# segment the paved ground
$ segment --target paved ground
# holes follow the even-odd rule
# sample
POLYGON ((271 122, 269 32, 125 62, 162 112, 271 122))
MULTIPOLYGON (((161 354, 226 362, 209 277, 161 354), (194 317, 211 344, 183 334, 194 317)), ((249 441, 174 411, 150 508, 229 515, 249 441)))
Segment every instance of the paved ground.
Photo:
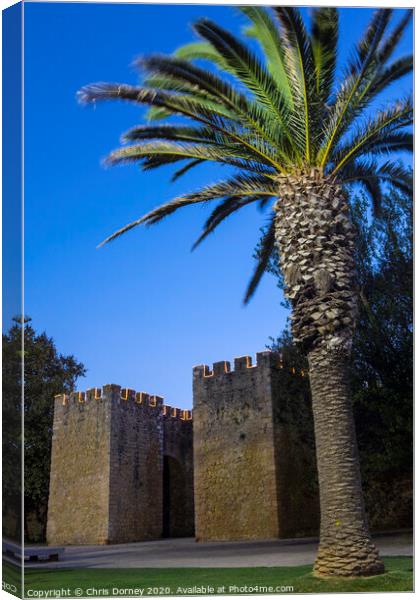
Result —
MULTIPOLYGON (((197 543, 191 538, 184 538, 138 543, 103 546, 72 546, 66 548, 63 559, 56 563, 31 563, 30 568, 72 568, 79 567, 88 568, 193 567, 242 567, 265 566, 286 566, 310 564, 315 558, 317 543, 316 539, 312 538, 297 540, 273 540, 253 542, 223 542, 197 543)), ((382 555, 413 555, 412 533, 398 533, 375 536, 376 543, 382 555)))

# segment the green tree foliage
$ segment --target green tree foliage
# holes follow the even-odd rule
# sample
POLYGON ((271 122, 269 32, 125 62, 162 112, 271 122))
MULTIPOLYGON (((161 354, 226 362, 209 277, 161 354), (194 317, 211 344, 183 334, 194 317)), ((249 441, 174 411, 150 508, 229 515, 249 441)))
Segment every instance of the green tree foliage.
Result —
POLYGON ((359 324, 355 338, 353 372, 354 408, 359 442, 362 453, 362 472, 365 479, 374 479, 376 483, 369 492, 377 499, 382 494, 384 502, 389 502, 389 513, 404 506, 409 508, 411 501, 410 485, 412 478, 413 431, 412 427, 413 405, 413 273, 412 198, 399 194, 387 196, 381 215, 371 226, 363 215, 363 199, 356 205, 360 233, 359 252, 359 273, 361 289, 361 311, 359 324), (394 502, 388 501, 394 493, 394 502))
POLYGON ((22 431, 21 391, 22 387, 22 328, 17 319, 16 324, 10 329, 9 333, 3 336, 2 363, 2 451, 3 455, 2 470, 2 500, 3 522, 3 534, 18 541, 21 537, 21 507, 22 431))
MULTIPOLYGON (((44 333, 38 335, 27 319, 23 327, 24 342, 24 464, 25 537, 30 539, 35 537, 42 541, 45 537, 46 513, 48 499, 54 394, 73 391, 77 378, 85 375, 85 368, 73 355, 65 356, 58 352, 53 340, 44 333)), ((22 325, 17 321, 7 333, 3 335, 3 384, 4 398, 7 408, 7 422, 8 434, 4 444, 15 447, 21 439, 21 391, 22 325)), ((13 491, 16 487, 16 467, 12 462, 6 465, 4 487, 13 491)), ((15 451, 15 457, 20 452, 18 447, 15 451)))

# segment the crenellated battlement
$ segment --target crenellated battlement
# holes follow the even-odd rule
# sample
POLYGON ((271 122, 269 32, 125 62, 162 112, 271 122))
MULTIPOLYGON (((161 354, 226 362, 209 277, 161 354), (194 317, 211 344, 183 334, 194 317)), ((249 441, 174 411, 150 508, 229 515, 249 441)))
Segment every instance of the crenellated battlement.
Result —
POLYGON ((110 400, 114 397, 122 402, 130 402, 151 409, 156 409, 156 414, 162 414, 163 418, 174 419, 180 419, 184 421, 192 420, 192 410, 183 409, 164 404, 164 398, 158 395, 136 390, 129 388, 123 388, 116 384, 107 384, 100 388, 91 388, 85 391, 75 391, 68 394, 59 394, 55 395, 55 401, 63 406, 68 406, 84 404, 88 402, 96 402, 110 400))
POLYGON ((162 413, 164 417, 168 419, 177 418, 186 421, 192 420, 192 410, 176 408, 169 405, 162 405, 162 413))
POLYGON ((236 373, 243 373, 250 369, 267 368, 283 368, 282 358, 280 353, 269 351, 264 351, 256 353, 256 363, 253 364, 251 356, 242 356, 234 359, 234 365, 232 371, 230 361, 220 361, 213 363, 213 367, 212 369, 207 365, 198 365, 193 368, 193 372, 194 378, 208 378, 222 376, 227 374, 232 375, 236 373))
POLYGON ((193 373, 194 379, 204 379, 216 377, 229 374, 242 373, 259 368, 284 369, 291 374, 297 376, 304 377, 308 375, 307 370, 284 363, 281 353, 269 351, 256 352, 256 361, 253 365, 252 357, 248 355, 234 358, 233 368, 232 370, 230 361, 220 361, 213 363, 213 369, 204 364, 193 367, 193 373))

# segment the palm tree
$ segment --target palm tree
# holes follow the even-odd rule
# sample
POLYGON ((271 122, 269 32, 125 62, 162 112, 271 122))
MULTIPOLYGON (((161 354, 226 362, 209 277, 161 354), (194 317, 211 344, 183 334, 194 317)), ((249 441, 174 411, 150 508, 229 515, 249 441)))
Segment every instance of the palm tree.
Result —
POLYGON ((231 214, 254 201, 268 210, 271 218, 262 237, 258 263, 246 293, 245 302, 252 296, 271 257, 278 254, 292 310, 292 333, 309 359, 321 504, 320 545, 313 572, 320 576, 376 575, 385 569, 369 534, 364 507, 348 377, 352 340, 357 318, 357 289, 355 281, 354 236, 348 195, 353 185, 363 186, 370 196, 374 213, 380 211, 382 190, 388 187, 406 191, 411 189, 410 171, 392 158, 394 152, 412 149, 412 134, 406 129, 412 122, 412 101, 408 98, 388 104, 385 108, 372 110, 372 102, 391 84, 412 70, 412 56, 393 59, 394 51, 412 15, 408 10, 395 26, 390 26, 391 10, 377 10, 336 86, 338 10, 324 7, 312 11, 310 28, 306 28, 298 9, 278 6, 273 8, 246 6, 240 8, 249 23, 245 32, 262 46, 259 52, 208 19, 201 19, 193 25, 200 39, 179 49, 175 55, 150 55, 137 60, 146 78, 141 86, 102 83, 89 85, 78 92, 82 103, 119 98, 149 107, 149 123, 134 127, 123 136, 127 144, 112 152, 106 160, 111 164, 136 162, 146 170, 184 161, 173 176, 174 180, 208 160, 234 168, 224 180, 173 199, 112 234, 103 244, 141 224, 155 224, 178 209, 193 204, 217 201, 194 248, 231 214), (210 62, 209 70, 197 65, 196 58, 210 62), (169 118, 164 124, 154 121, 169 118))

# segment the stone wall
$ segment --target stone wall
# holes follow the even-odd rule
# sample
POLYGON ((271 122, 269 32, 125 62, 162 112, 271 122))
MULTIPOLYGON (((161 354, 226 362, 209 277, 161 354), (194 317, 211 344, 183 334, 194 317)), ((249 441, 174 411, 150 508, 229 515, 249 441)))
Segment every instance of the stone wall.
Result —
POLYGON ((64 544, 107 543, 109 538, 109 502, 111 402, 105 387, 100 398, 93 400, 90 394, 74 393, 69 396, 59 395, 55 400, 52 447, 47 536, 48 544, 64 544))
MULTIPOLYGON (((195 528, 197 541, 284 538, 317 535, 319 530, 319 504, 313 435, 309 435, 312 421, 310 404, 298 396, 290 380, 305 374, 283 366, 278 353, 260 352, 254 366, 250 357, 236 358, 233 370, 227 361, 214 363, 212 371, 205 365, 193 369, 194 421, 191 412, 164 405, 162 398, 114 385, 55 397, 47 537, 48 544, 101 544, 140 541, 168 537, 193 536, 195 528)), ((411 525, 411 482, 370 482, 365 490, 369 516, 373 529, 411 525)))
POLYGON ((136 394, 134 390, 122 389, 118 386, 112 386, 112 399, 113 405, 111 426, 109 500, 109 543, 134 542, 134 541, 156 539, 162 535, 162 521, 163 433, 162 398, 141 393, 136 394))
POLYGON ((236 358, 232 372, 227 361, 215 363, 212 371, 206 366, 194 367, 194 452, 195 518, 196 536, 198 540, 262 539, 306 535, 316 532, 319 518, 317 500, 313 490, 313 475, 310 469, 310 457, 305 455, 309 451, 301 444, 296 432, 298 425, 283 418, 280 377, 282 367, 279 355, 271 352, 257 353, 257 363, 253 366, 250 357, 236 358))
POLYGON ((198 540, 261 539, 277 537, 279 532, 273 419, 270 353, 259 353, 257 357, 257 366, 252 367, 249 357, 235 359, 234 371, 230 371, 230 364, 226 361, 215 363, 211 372, 207 366, 194 367, 194 456, 195 514, 196 536, 198 540))
POLYGON ((163 532, 164 451, 178 463, 178 477, 172 477, 172 499, 176 501, 176 506, 171 508, 172 531, 177 535, 193 535, 192 439, 191 412, 163 406, 164 399, 111 384, 98 389, 56 397, 54 418, 47 537, 48 544, 102 544, 138 541, 160 538, 163 532))
POLYGON ((277 421, 276 409, 274 414, 275 422, 275 440, 277 487, 277 502, 279 526, 279 538, 292 538, 319 535, 319 523, 320 519, 319 506, 319 496, 316 471, 314 461, 313 448, 302 443, 298 430, 298 424, 290 422, 284 423, 277 421))

